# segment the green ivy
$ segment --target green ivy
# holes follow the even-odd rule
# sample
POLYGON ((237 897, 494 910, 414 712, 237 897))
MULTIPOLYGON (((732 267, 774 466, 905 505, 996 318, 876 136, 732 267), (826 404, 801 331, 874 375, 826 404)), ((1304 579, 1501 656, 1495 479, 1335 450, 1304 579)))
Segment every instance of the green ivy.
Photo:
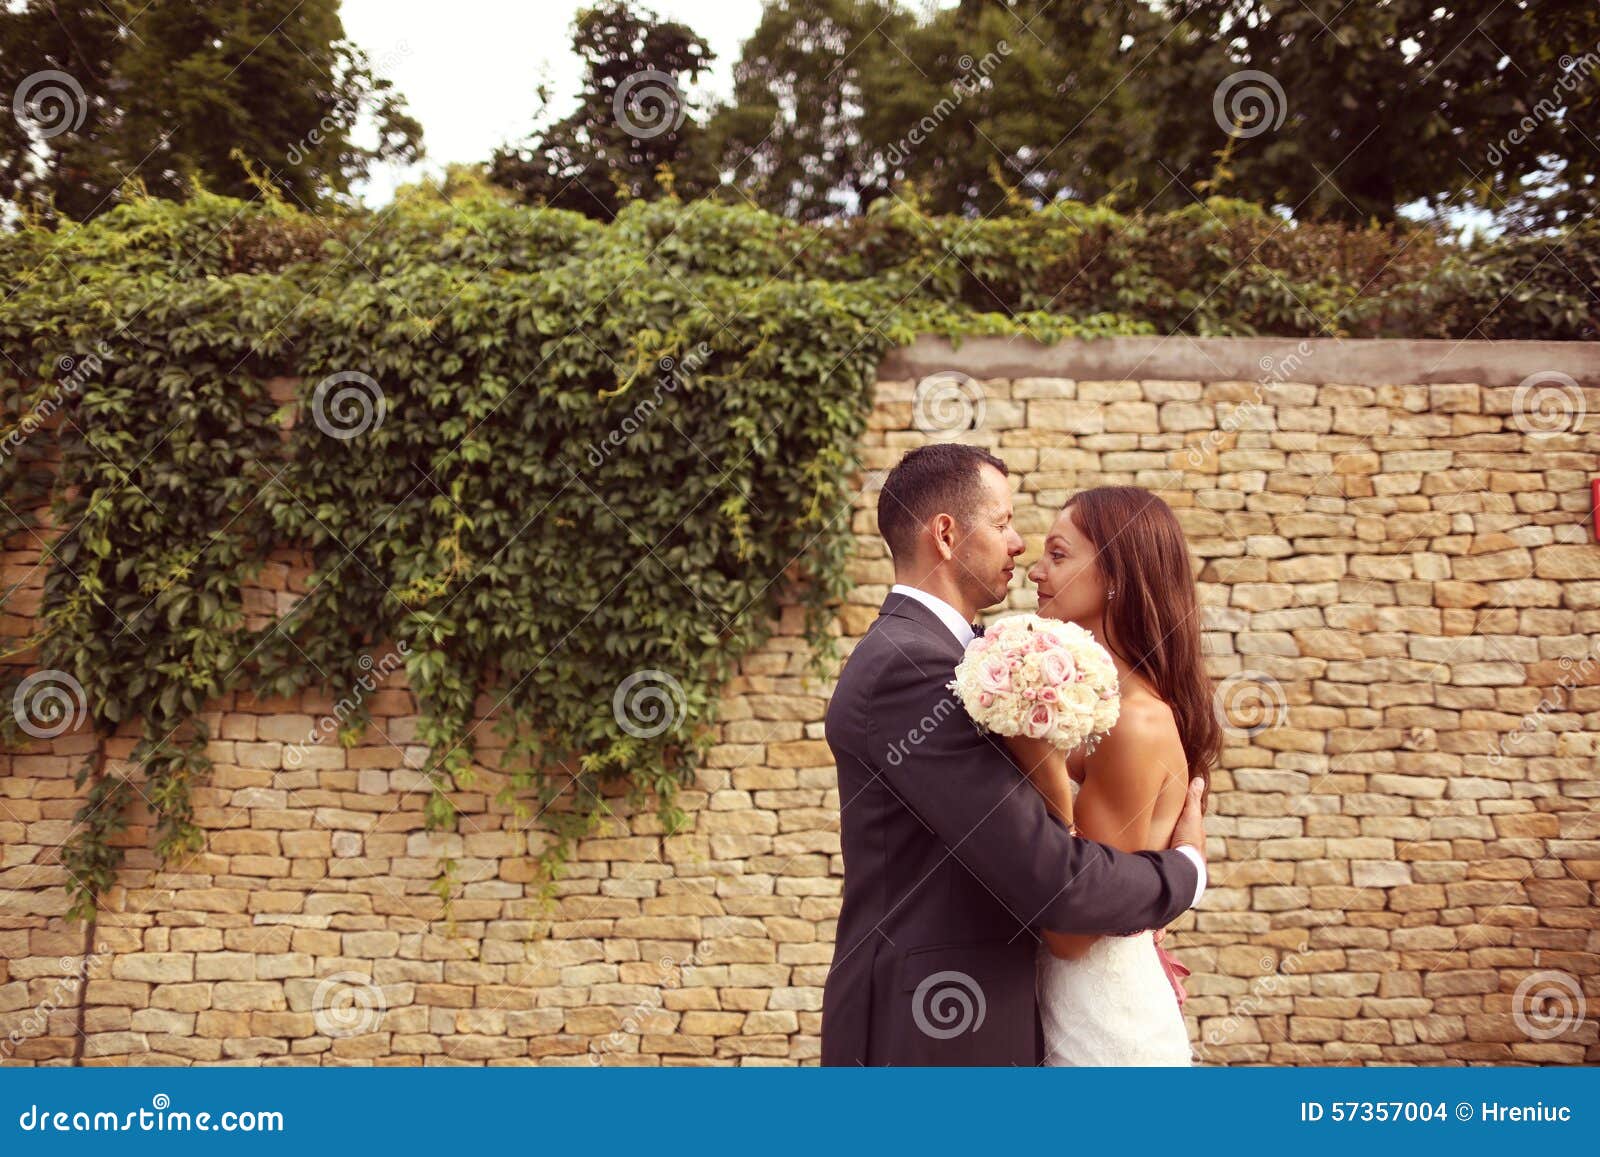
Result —
MULTIPOLYGON (((856 453, 881 356, 920 334, 1026 333, 1044 340, 1122 333, 1349 333, 1381 325, 1439 267, 1447 271, 1441 315, 1499 283, 1460 273, 1482 259, 1389 231, 1302 231, 1232 202, 1146 219, 1081 205, 983 222, 925 217, 908 204, 820 229, 717 202, 631 204, 607 227, 570 212, 515 208, 482 191, 454 201, 410 194, 386 210, 317 218, 269 200, 138 201, 57 234, 27 227, 0 240, 0 338, 11 360, 0 380, 0 534, 26 550, 46 500, 55 527, 37 630, 10 646, 9 659, 71 674, 99 742, 78 775, 86 799, 64 854, 76 916, 89 916, 120 868, 128 810, 140 791, 155 817, 155 848, 164 861, 202 846, 191 790, 209 774, 205 706, 237 688, 268 696, 358 686, 380 646, 400 647, 420 707, 430 827, 448 828, 480 762, 482 704, 494 705, 504 805, 554 833, 542 855, 548 883, 578 837, 594 829, 612 785, 655 802, 669 832, 684 821, 675 798, 705 752, 721 686, 773 629, 782 605, 799 603, 817 662, 830 659, 829 611, 844 592, 856 453), (313 572, 288 614, 257 622, 244 598, 275 550, 307 555, 313 572), (109 737, 136 722, 139 739, 128 761, 107 758, 109 737), (295 402, 277 406, 269 381, 299 378, 295 402)), ((1577 296, 1554 316, 1590 324, 1577 296)))

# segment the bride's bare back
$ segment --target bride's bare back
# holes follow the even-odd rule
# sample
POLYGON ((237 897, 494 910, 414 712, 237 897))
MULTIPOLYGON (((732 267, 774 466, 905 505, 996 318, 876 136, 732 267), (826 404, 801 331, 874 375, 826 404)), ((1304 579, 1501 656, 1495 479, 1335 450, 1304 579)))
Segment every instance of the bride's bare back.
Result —
POLYGON ((1131 742, 1113 742, 1109 735, 1092 756, 1075 751, 1067 758, 1068 773, 1082 788, 1092 774, 1099 777, 1093 790, 1097 796, 1106 785, 1106 777, 1118 775, 1129 761, 1161 773, 1142 772, 1138 778, 1146 783, 1143 793, 1116 792, 1120 805, 1109 812, 1119 826, 1137 821, 1130 808, 1140 802, 1149 812, 1148 830, 1135 847, 1123 842, 1133 832, 1099 833, 1085 828, 1080 807, 1075 818, 1081 834, 1127 851, 1167 849, 1184 802, 1188 780, 1187 763, 1171 708, 1154 693, 1125 677, 1123 681, 1122 711, 1111 735, 1132 724, 1131 742))

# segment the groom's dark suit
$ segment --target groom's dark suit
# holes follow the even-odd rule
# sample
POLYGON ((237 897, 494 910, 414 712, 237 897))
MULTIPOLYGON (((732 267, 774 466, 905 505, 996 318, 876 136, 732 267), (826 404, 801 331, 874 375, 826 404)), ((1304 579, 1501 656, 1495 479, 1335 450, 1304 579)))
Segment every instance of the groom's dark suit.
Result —
POLYGON ((947 687, 963 647, 933 611, 913 598, 893 592, 846 664, 827 713, 826 734, 838 768, 845 881, 833 963, 826 983, 822 1027, 823 1065, 1037 1065, 1044 1054, 1035 994, 1035 957, 1041 928, 1064 932, 1126 933, 1164 926, 1192 904, 1198 882, 1196 865, 1176 851, 1125 853, 1067 834, 997 741, 981 734, 947 687))

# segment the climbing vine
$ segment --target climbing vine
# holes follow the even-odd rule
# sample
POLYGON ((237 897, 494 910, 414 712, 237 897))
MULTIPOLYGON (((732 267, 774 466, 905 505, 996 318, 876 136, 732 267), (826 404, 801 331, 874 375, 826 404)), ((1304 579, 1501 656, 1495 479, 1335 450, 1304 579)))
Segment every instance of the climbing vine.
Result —
MULTIPOLYGON (((573 213, 523 209, 471 191, 453 202, 417 193, 380 212, 314 218, 272 200, 138 201, 58 233, 28 226, 0 240, 0 271, 13 291, 0 305, 0 531, 11 551, 43 546, 47 570, 37 606, 8 609, 7 746, 42 737, 50 720, 25 729, 33 669, 62 677, 48 708, 81 711, 96 740, 77 776, 84 800, 64 855, 76 916, 87 916, 118 876, 131 806, 142 797, 154 818, 154 848, 164 861, 203 846, 192 791, 209 774, 207 705, 242 688, 267 696, 360 685, 380 647, 399 652, 419 706, 429 827, 449 828, 488 746, 508 783, 498 802, 551 829, 545 879, 604 813, 607 788, 654 800, 669 831, 682 821, 675 795, 703 755, 721 686, 772 630, 781 605, 800 604, 814 655, 829 656, 828 609, 844 591, 855 453, 881 355, 918 334, 1027 333, 1040 338, 1164 332, 1339 334, 1435 324, 1415 316, 1424 282, 1438 318, 1496 285, 1477 256, 1388 231, 1300 232, 1227 201, 1150 220, 1079 205, 984 223, 928 218, 909 205, 820 229, 717 202, 632 204, 605 227, 573 213), (268 615, 246 601, 280 551, 308 560, 310 577, 268 615), (298 380, 286 404, 276 381, 298 380)), ((1578 290, 1539 302, 1539 318, 1502 313, 1496 325, 1593 327, 1578 290)), ((339 733, 350 742, 366 718, 359 698, 339 733)))

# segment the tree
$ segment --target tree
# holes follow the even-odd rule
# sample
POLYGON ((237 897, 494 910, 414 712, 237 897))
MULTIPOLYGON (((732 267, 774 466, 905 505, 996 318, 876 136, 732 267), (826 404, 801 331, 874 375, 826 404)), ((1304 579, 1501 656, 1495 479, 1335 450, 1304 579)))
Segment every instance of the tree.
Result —
POLYGON ((894 55, 894 39, 902 39, 915 20, 890 0, 771 0, 735 67, 733 100, 715 111, 708 127, 708 146, 737 185, 766 208, 798 219, 811 219, 863 208, 887 192, 886 173, 872 163, 876 142, 867 126, 877 96, 903 82, 904 63, 894 55))
MULTIPOLYGON (((652 199, 672 187, 695 196, 716 186, 717 174, 697 145, 701 127, 690 117, 686 90, 715 58, 707 43, 685 24, 662 20, 649 10, 632 8, 625 0, 612 0, 580 12, 574 21, 573 48, 586 64, 579 107, 567 116, 535 131, 524 144, 496 149, 490 164, 490 179, 528 202, 574 210, 604 220, 614 216, 625 199, 652 199)), ((542 87, 538 95, 548 108, 550 93, 542 87)))
POLYGON ((720 165, 766 207, 805 219, 859 211, 896 188, 914 186, 929 211, 986 215, 1003 210, 1015 188, 1038 203, 1064 196, 1095 199, 1115 188, 1130 160, 1125 125, 1137 112, 1117 82, 1127 69, 1123 39, 1129 22, 1151 19, 1142 5, 1116 2, 1064 5, 1032 0, 1007 5, 973 0, 919 18, 894 0, 770 0, 736 67, 733 101, 713 115, 708 128, 720 165))
POLYGON ((972 0, 938 13, 909 33, 906 50, 916 67, 901 102, 886 93, 875 135, 881 141, 904 128, 917 107, 950 111, 934 129, 930 146, 918 150, 901 168, 902 177, 927 190, 930 209, 994 215, 1015 192, 1037 206, 1065 198, 1086 201, 1106 199, 1160 171, 1158 160, 1140 148, 1148 113, 1126 81, 1141 66, 1136 48, 1153 22, 1148 6, 1135 0, 1080 0, 1072 5, 1053 0, 1015 0, 1009 5, 972 0))
POLYGON ((1427 0, 1348 4, 1341 0, 967 0, 919 18, 893 0, 770 0, 735 70, 734 100, 711 117, 707 132, 716 162, 765 207, 807 219, 857 211, 899 185, 915 186, 928 209, 969 214, 1004 212, 1007 185, 1034 203, 1109 198, 1127 208, 1175 209, 1219 191, 1307 219, 1392 222, 1402 207, 1420 201, 1442 211, 1469 205, 1489 209, 1511 228, 1533 228, 1578 220, 1594 210, 1600 144, 1600 5, 1572 0, 1482 0, 1446 6, 1427 0))
POLYGON ((1600 137, 1600 5, 1580 2, 1391 0, 1350 6, 1335 0, 1169 0, 1162 42, 1134 82, 1160 116, 1153 147, 1182 178, 1160 199, 1166 204, 1212 173, 1219 150, 1225 153, 1222 191, 1317 219, 1391 221, 1402 206, 1420 200, 1436 208, 1476 205, 1496 212, 1514 228, 1556 224, 1593 210, 1600 137), (1235 124, 1231 146, 1214 113, 1235 124))
POLYGON ((1435 0, 1080 0, 968 0, 918 13, 900 0, 769 0, 734 69, 733 97, 701 122, 686 116, 680 93, 711 58, 691 29, 635 13, 619 0, 580 16, 576 45, 590 67, 580 110, 496 158, 495 179, 530 199, 609 217, 622 197, 657 197, 665 164, 684 193, 700 196, 724 182, 774 212, 808 220, 855 214, 886 196, 914 194, 928 211, 980 216, 1067 199, 1113 202, 1124 209, 1176 210, 1220 192, 1304 219, 1393 222, 1404 206, 1485 207, 1514 229, 1572 222, 1593 210, 1600 158, 1600 5, 1569 0, 1477 0, 1443 7, 1435 0), (660 131, 629 131, 616 112, 627 82, 653 69, 671 117, 660 131))
POLYGON ((309 208, 345 196, 376 160, 416 160, 422 132, 389 81, 375 75, 365 54, 345 39, 337 0, 221 0, 199 6, 177 0, 132 3, 121 0, 27 0, 17 9, 0 12, 0 91, 13 94, 14 116, 0 118, 0 197, 82 220, 115 206, 135 180, 156 196, 181 198, 196 179, 215 191, 246 199, 254 193, 250 167, 309 208), (363 116, 375 122, 379 139, 372 148, 355 144, 352 131, 363 116))

